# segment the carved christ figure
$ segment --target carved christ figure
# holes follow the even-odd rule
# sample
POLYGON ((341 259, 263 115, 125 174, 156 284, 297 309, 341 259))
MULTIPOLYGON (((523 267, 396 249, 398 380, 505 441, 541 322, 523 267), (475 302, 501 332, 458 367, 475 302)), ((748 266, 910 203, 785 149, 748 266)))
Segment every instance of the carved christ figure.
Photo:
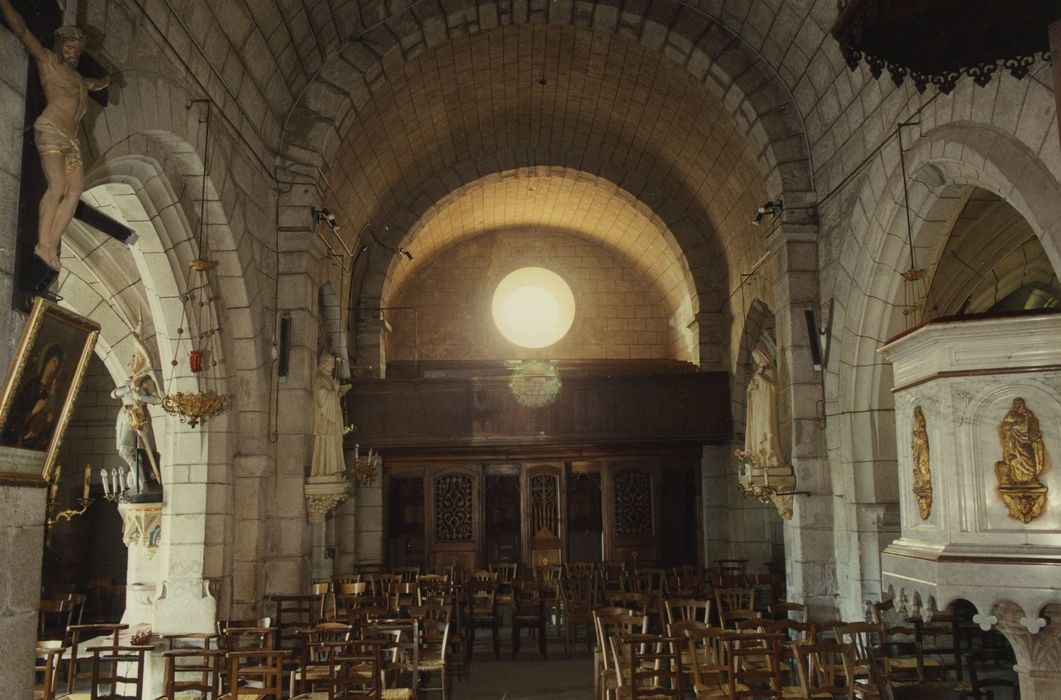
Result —
POLYGON ((1015 398, 1011 408, 998 427, 1003 456, 1002 461, 996 463, 996 473, 1000 486, 1019 485, 1042 486, 1037 477, 1048 468, 1048 460, 1038 420, 1034 413, 1027 407, 1023 398, 1015 398))
POLYGON ((339 384, 333 377, 335 357, 325 352, 319 359, 317 372, 313 384, 313 396, 315 409, 314 447, 311 464, 310 475, 314 477, 342 474, 346 471, 342 443, 344 428, 340 400, 350 389, 350 384, 339 384))
POLYGON ((62 235, 72 219, 84 186, 83 162, 78 130, 87 108, 87 92, 102 90, 110 84, 110 77, 94 79, 81 76, 76 70, 85 44, 85 33, 76 26, 66 26, 56 30, 53 50, 47 50, 28 29, 23 19, 7 0, 0 0, 0 9, 8 26, 25 47, 30 57, 36 62, 47 105, 34 124, 35 142, 47 183, 47 189, 39 204, 38 239, 34 253, 54 270, 60 270, 59 245, 62 235))
POLYGON ((764 468, 784 464, 779 437, 779 425, 777 403, 777 388, 773 362, 763 347, 757 347, 751 352, 756 367, 747 388, 745 439, 745 450, 751 452, 757 467, 764 468))

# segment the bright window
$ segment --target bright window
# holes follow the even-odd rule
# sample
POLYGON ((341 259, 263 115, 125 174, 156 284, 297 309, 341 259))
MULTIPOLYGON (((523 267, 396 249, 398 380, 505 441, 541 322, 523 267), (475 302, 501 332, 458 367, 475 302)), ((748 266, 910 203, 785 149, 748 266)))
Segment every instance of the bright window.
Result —
POLYGON ((539 267, 527 267, 516 270, 505 277, 496 288, 492 302, 492 312, 495 323, 505 338, 524 348, 541 348, 549 346, 563 338, 570 328, 574 319, 575 301, 569 286, 559 275, 547 269, 539 267))

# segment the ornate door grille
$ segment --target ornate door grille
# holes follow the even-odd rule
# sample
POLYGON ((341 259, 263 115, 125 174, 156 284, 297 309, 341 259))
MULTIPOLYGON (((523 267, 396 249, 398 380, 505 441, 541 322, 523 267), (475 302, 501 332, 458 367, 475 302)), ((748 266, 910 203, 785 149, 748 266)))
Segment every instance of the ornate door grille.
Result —
POLYGON ((440 543, 469 542, 473 540, 473 483, 469 476, 457 474, 439 477, 435 482, 435 540, 440 543))
POLYGON ((616 473, 614 483, 616 535, 621 536, 649 536, 653 535, 652 480, 650 474, 642 470, 630 469, 616 473))

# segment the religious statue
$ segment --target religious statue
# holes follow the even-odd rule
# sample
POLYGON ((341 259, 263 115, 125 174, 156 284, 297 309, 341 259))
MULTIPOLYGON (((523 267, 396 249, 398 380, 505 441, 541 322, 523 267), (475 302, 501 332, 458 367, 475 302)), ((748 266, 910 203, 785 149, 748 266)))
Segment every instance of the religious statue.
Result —
POLYGON ((921 520, 927 519, 931 513, 933 495, 929 457, 929 445, 926 421, 923 410, 920 406, 916 406, 913 411, 914 421, 912 432, 913 474, 914 480, 912 489, 918 502, 921 520))
POLYGON ((764 348, 759 346, 752 350, 752 357, 756 366, 747 388, 745 439, 745 452, 750 454, 754 464, 760 468, 784 464, 779 437, 779 424, 777 406, 777 387, 774 375, 774 364, 764 348))
POLYGON ((313 394, 315 409, 314 447, 312 456, 310 476, 315 477, 345 474, 346 468, 343 453, 342 441, 345 430, 342 418, 341 399, 352 386, 348 384, 339 384, 333 376, 335 357, 327 352, 320 356, 317 373, 313 383, 313 394))
POLYGON ((63 233, 73 217, 84 187, 83 158, 78 135, 79 126, 87 111, 87 92, 103 90, 110 84, 110 77, 94 79, 81 76, 76 70, 85 44, 85 33, 75 25, 56 29, 53 50, 48 51, 28 29, 24 21, 8 0, 0 0, 0 9, 8 26, 25 47, 30 57, 36 62, 47 105, 34 124, 35 141, 48 187, 39 204, 38 239, 34 253, 51 268, 57 271, 61 268, 59 245, 63 233))
POLYGON ((1027 407, 1024 399, 1018 397, 1013 400, 1012 406, 998 426, 998 433, 1002 449, 1002 460, 995 463, 995 471, 999 486, 999 492, 1012 517, 1026 523, 1038 517, 1045 506, 1047 487, 1041 483, 1038 477, 1050 466, 1037 416, 1027 407))
POLYGON ((127 464, 134 479, 131 489, 135 495, 143 494, 147 481, 138 461, 138 446, 145 451, 155 480, 161 485, 162 481, 155 458, 155 441, 147 405, 157 405, 162 402, 149 360, 149 355, 138 334, 133 333, 139 347, 133 351, 126 366, 129 376, 125 384, 113 390, 111 396, 122 400, 123 404, 117 415, 115 431, 118 453, 127 464))

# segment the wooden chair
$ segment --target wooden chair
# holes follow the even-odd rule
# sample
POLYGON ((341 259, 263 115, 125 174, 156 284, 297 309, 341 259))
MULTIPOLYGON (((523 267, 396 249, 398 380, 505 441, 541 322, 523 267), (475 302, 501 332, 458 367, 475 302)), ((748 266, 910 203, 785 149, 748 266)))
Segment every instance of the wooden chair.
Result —
POLYGON ((56 599, 42 599, 39 604, 38 623, 38 639, 45 640, 57 639, 62 641, 68 638, 68 628, 73 622, 74 607, 71 601, 64 597, 56 599))
POLYGON ((669 698, 676 700, 685 700, 683 675, 679 658, 680 650, 686 643, 685 638, 642 634, 630 634, 611 638, 611 645, 614 664, 618 672, 617 697, 623 700, 636 700, 640 698, 658 700, 669 698))
POLYGON ((162 697, 166 700, 188 697, 188 693, 195 692, 201 700, 217 700, 220 693, 220 666, 224 659, 224 651, 215 649, 175 649, 166 651, 162 655, 165 663, 164 672, 164 693, 162 697))
POLYGON ((349 642, 341 652, 335 651, 327 660, 327 667, 329 674, 326 693, 312 691, 292 696, 291 700, 346 700, 363 697, 381 700, 384 696, 382 672, 382 655, 381 650, 384 643, 378 640, 357 640, 349 642))
POLYGON ((961 691, 937 684, 926 683, 895 685, 890 688, 892 700, 961 700, 964 696, 961 691))
POLYGON ((420 621, 421 639, 417 675, 419 682, 415 685, 418 697, 420 693, 429 692, 441 692, 443 700, 448 700, 450 696, 450 690, 451 678, 448 672, 448 655, 450 624, 449 620, 426 617, 420 621), (422 685, 422 678, 423 674, 439 674, 439 685, 434 687, 422 685))
POLYGON ((854 674, 857 679, 869 679, 874 674, 871 670, 872 662, 870 651, 880 640, 881 632, 880 625, 862 622, 839 624, 834 627, 834 640, 839 643, 852 645, 854 652, 854 674))
POLYGON ((164 651, 180 650, 185 649, 195 650, 210 649, 218 649, 220 646, 220 635, 215 633, 177 633, 175 634, 167 634, 161 636, 161 640, 164 651))
POLYGON ((1012 670, 1013 662, 1012 655, 1000 649, 980 648, 964 653, 963 664, 968 676, 964 695, 979 700, 993 700, 996 688, 1008 688, 1012 697, 1019 697, 1019 684, 1015 673, 1011 673, 1005 677, 994 675, 983 675, 981 671, 986 662, 992 662, 996 669, 1000 663, 1012 670))
POLYGON ((593 624, 593 610, 596 604, 596 576, 568 576, 562 581, 560 590, 563 610, 565 653, 569 658, 571 643, 576 641, 578 625, 585 626, 587 631, 586 640, 587 648, 591 648, 594 639, 593 624))
POLYGON ((623 590, 626 567, 625 563, 621 561, 605 561, 601 563, 600 570, 602 584, 601 588, 603 592, 613 592, 623 590))
POLYGON ((809 608, 806 604, 784 601, 779 601, 768 606, 768 612, 771 617, 775 619, 792 619, 797 621, 806 623, 808 620, 809 608))
POLYGON ((276 648, 286 648, 296 646, 299 639, 297 630, 309 627, 319 622, 319 613, 322 607, 321 596, 317 595, 274 595, 269 597, 275 604, 274 626, 277 630, 276 648))
POLYGON ((58 685, 59 667, 59 662, 65 648, 62 640, 46 640, 37 642, 35 672, 41 676, 41 683, 35 683, 33 694, 33 700, 54 700, 56 689, 58 685))
POLYGON ((291 652, 287 650, 246 650, 226 652, 227 667, 228 691, 218 700, 234 700, 259 698, 269 698, 269 700, 280 700, 283 690, 282 678, 284 661, 291 658, 291 652))
POLYGON ((577 561, 575 562, 569 562, 564 565, 567 577, 595 577, 599 575, 598 567, 597 563, 585 561, 577 561))
POLYGON ((684 631, 688 645, 688 660, 691 667, 694 693, 697 699, 729 699, 729 665, 725 657, 723 639, 733 633, 717 628, 706 627, 704 628, 690 627, 684 631))
POLYGON ((686 598, 665 599, 665 606, 668 624, 684 620, 698 620, 708 624, 712 603, 708 600, 701 600, 686 598))
POLYGON ((720 611, 720 623, 723 628, 731 629, 735 629, 740 622, 750 620, 755 621, 755 626, 759 625, 758 621, 761 617, 761 612, 750 609, 731 609, 724 611, 720 611))
POLYGON ((422 567, 416 566, 395 567, 392 572, 393 573, 398 575, 403 583, 414 583, 419 575, 422 567))
POLYGON ((67 663, 67 694, 73 694, 76 679, 90 677, 91 671, 79 671, 81 664, 91 663, 93 656, 90 650, 85 648, 83 643, 97 636, 104 636, 109 637, 109 646, 114 647, 119 646, 119 636, 121 631, 128 629, 128 624, 89 624, 85 625, 70 625, 68 629, 70 636, 70 646, 62 657, 67 663))
POLYGON ((420 649, 420 626, 418 620, 383 620, 374 623, 365 629, 365 639, 382 641, 384 686, 381 697, 389 700, 415 700, 416 694, 415 687, 419 681, 420 649))
MULTIPOLYGON (((740 698, 782 698, 786 696, 786 691, 783 683, 780 656, 780 641, 777 635, 761 635, 741 634, 722 637, 723 654, 728 664, 727 679, 729 698, 733 700, 740 698)), ((789 691, 788 696, 794 695, 789 691)))
POLYGON ((512 582, 517 578, 519 566, 517 562, 503 562, 489 565, 489 570, 496 576, 498 583, 498 588, 496 596, 498 606, 511 606, 513 602, 512 582))
POLYGON ((151 648, 144 646, 114 646, 95 646, 90 650, 92 657, 92 672, 89 696, 90 700, 141 700, 143 691, 143 678, 145 655, 151 648))
POLYGON ((597 638, 597 647, 595 651, 595 689, 606 698, 618 687, 619 680, 617 668, 613 660, 611 639, 626 634, 647 634, 648 617, 624 608, 602 608, 594 611, 594 619, 597 638))
POLYGON ((793 646, 793 656, 799 681, 802 698, 844 698, 854 700, 855 679, 848 675, 848 669, 853 668, 854 650, 850 644, 826 643, 798 643, 793 646))
POLYGON ((71 611, 71 622, 68 624, 83 624, 84 610, 87 604, 87 595, 83 593, 70 592, 65 594, 65 598, 70 601, 71 611))
POLYGON ((717 613, 721 616, 725 612, 732 610, 755 610, 755 589, 743 587, 715 587, 714 592, 717 613))
POLYGON ((490 628, 492 635, 494 654, 496 659, 500 659, 499 619, 496 596, 498 583, 492 579, 488 580, 472 579, 466 584, 467 608, 466 624, 468 629, 467 637, 468 641, 468 653, 470 657, 474 650, 475 630, 479 628, 490 628))
POLYGON ((545 601, 543 596, 544 584, 539 580, 515 579, 512 583, 512 647, 511 658, 515 658, 519 651, 521 639, 520 630, 524 628, 536 630, 538 635, 539 652, 543 660, 547 658, 545 601))

